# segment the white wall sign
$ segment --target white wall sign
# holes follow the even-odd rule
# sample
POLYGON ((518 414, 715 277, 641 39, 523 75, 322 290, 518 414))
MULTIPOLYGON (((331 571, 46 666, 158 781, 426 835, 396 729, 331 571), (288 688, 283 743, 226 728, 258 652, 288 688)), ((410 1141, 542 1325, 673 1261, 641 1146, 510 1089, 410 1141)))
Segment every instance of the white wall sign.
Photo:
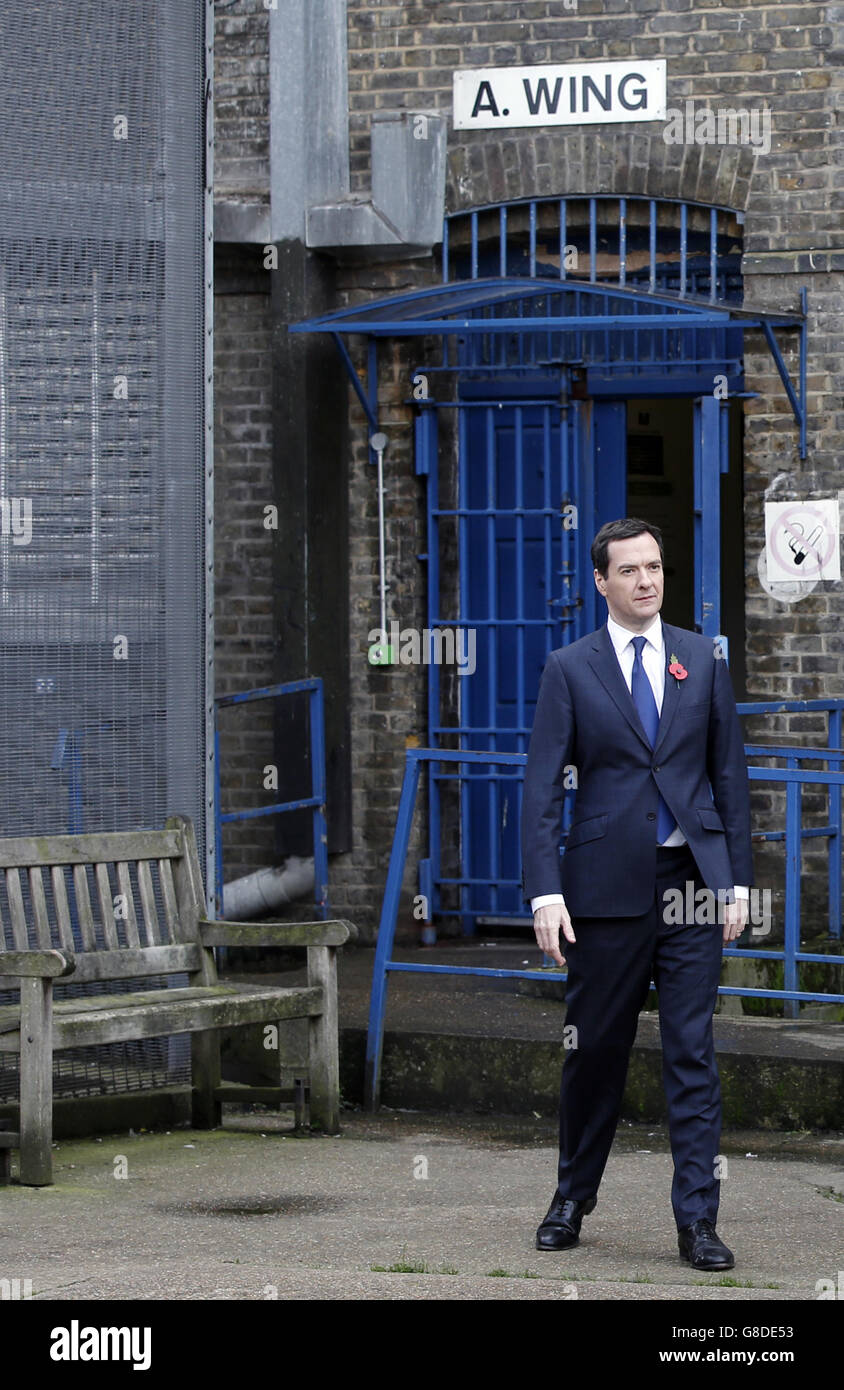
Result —
POLYGON ((457 129, 476 129, 666 120, 666 60, 632 61, 569 65, 556 65, 462 70, 454 73, 453 125, 457 129))
POLYGON ((765 503, 765 525, 768 580, 773 583, 801 580, 840 580, 839 506, 837 497, 810 501, 771 502, 765 503))

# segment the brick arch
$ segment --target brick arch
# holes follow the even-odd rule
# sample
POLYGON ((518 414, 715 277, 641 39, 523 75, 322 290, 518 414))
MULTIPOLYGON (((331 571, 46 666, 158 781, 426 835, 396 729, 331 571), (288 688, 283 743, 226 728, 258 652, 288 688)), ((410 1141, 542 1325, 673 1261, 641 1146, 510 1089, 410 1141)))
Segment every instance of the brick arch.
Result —
POLYGON ((526 198, 603 193, 673 198, 743 209, 748 205, 755 153, 749 146, 669 145, 662 139, 662 124, 657 129, 617 130, 578 128, 560 128, 551 133, 546 130, 516 130, 498 135, 492 132, 473 133, 449 149, 446 201, 446 213, 526 198))

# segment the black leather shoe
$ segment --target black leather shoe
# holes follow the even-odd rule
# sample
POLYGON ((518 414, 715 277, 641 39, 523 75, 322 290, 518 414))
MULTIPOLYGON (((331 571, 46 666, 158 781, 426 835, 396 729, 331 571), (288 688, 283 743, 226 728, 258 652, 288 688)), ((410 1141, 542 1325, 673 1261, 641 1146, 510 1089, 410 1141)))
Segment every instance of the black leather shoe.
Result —
POLYGON ((536 1233, 536 1248, 540 1250, 561 1250, 578 1245, 582 1217, 592 1212, 596 1207, 597 1199, 593 1197, 580 1201, 564 1198, 557 1192, 545 1217, 536 1233))
POLYGON ((700 1219, 686 1227, 678 1230, 678 1245, 681 1258, 687 1260, 693 1268, 701 1270, 725 1270, 733 1268, 735 1263, 733 1254, 717 1235, 714 1224, 707 1219, 700 1219))

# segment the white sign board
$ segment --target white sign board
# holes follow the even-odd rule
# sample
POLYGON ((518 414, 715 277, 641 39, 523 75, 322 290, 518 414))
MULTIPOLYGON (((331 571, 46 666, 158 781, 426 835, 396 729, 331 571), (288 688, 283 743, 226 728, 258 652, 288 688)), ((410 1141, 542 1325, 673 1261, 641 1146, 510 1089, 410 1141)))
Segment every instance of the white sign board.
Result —
POLYGON ((837 497, 811 501, 771 502, 765 503, 765 526, 768 581, 774 583, 802 580, 840 580, 839 506, 837 497))
POLYGON ((454 73, 453 125, 457 129, 475 129, 666 120, 666 60, 630 61, 568 65, 549 65, 463 70, 454 73))

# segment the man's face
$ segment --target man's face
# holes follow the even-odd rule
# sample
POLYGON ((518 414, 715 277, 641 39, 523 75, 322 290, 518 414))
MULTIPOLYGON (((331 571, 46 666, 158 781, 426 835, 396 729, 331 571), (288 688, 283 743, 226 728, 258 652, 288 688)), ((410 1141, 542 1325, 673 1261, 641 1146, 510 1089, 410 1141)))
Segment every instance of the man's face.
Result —
POLYGON ((606 579, 597 570, 593 571, 597 589, 607 600, 610 617, 629 630, 640 632, 647 629, 662 606, 664 578, 657 540, 647 532, 633 538, 611 541, 608 548, 608 571, 606 579))

